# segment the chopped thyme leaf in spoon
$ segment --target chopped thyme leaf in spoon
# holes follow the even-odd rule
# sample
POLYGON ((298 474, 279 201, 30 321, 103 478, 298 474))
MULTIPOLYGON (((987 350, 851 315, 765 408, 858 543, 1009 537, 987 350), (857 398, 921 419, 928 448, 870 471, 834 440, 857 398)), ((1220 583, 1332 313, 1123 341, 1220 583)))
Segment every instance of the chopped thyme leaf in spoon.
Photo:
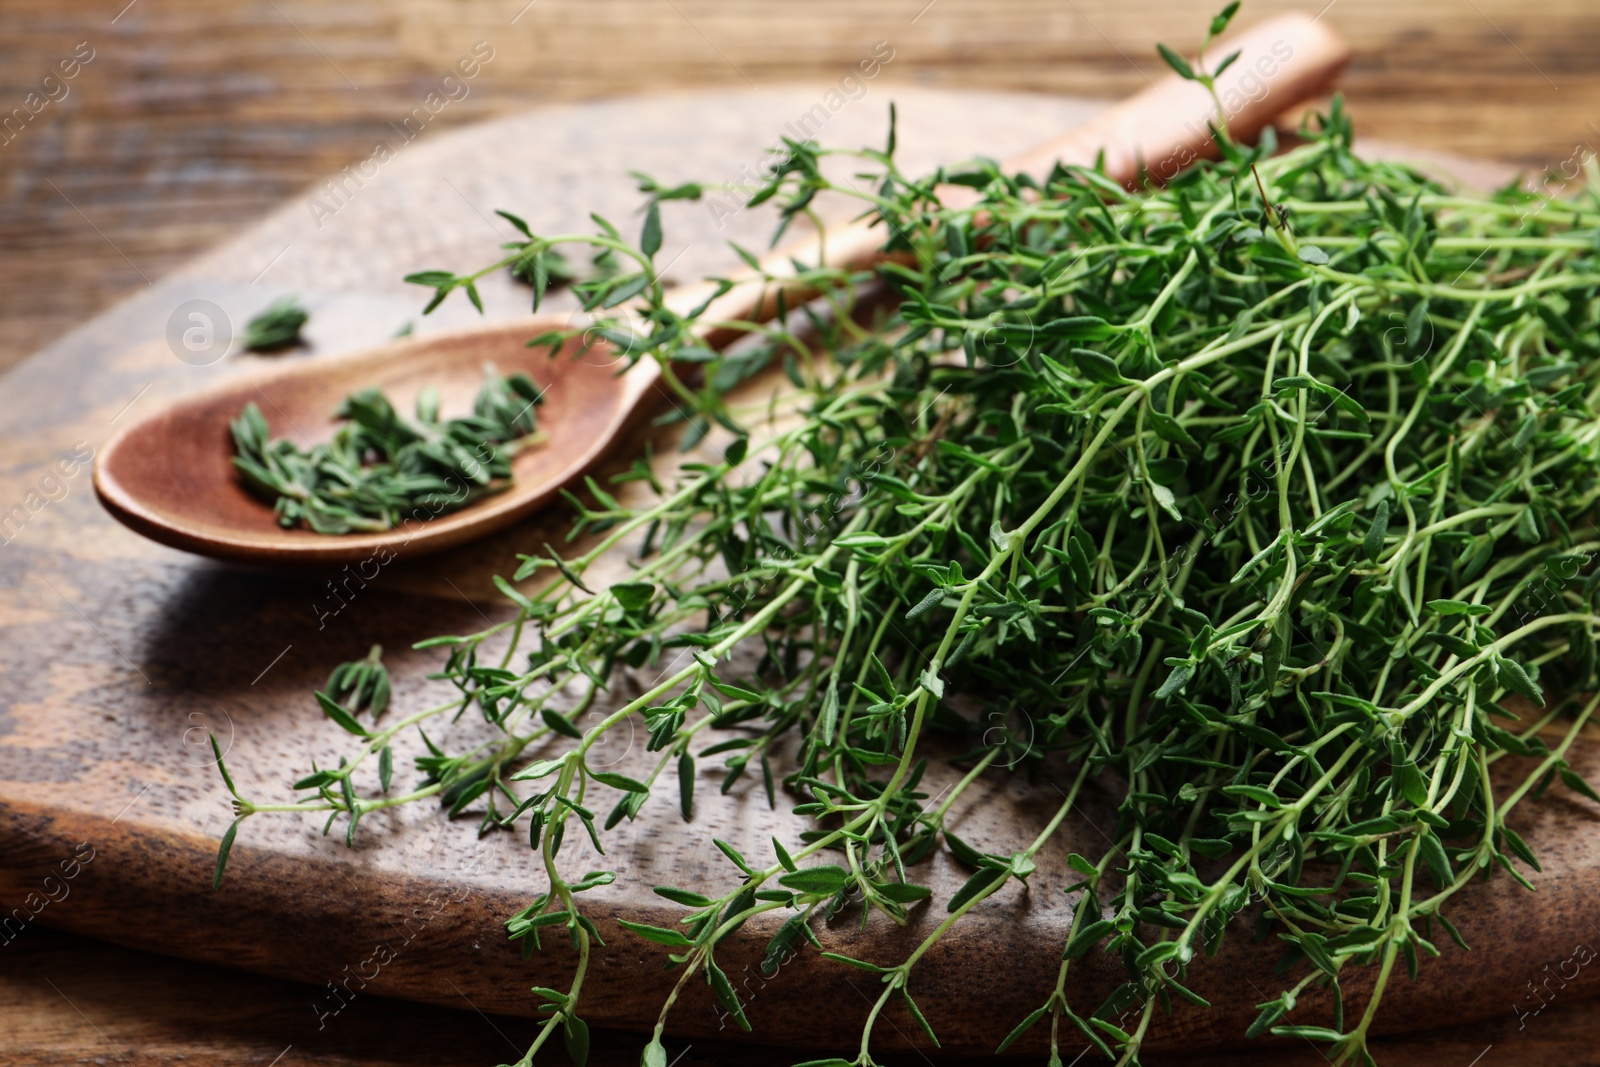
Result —
POLYGON ((253 493, 273 501, 280 526, 304 526, 322 535, 389 530, 421 509, 430 517, 460 508, 512 483, 511 456, 519 449, 542 439, 536 430, 535 408, 543 399, 538 386, 523 373, 502 377, 490 366, 470 415, 440 421, 438 393, 429 388, 418 396, 413 419, 404 418, 382 392, 373 388, 351 394, 334 413, 346 421, 329 441, 304 450, 287 438, 270 439, 266 420, 253 402, 230 425, 236 449, 234 464, 253 493))

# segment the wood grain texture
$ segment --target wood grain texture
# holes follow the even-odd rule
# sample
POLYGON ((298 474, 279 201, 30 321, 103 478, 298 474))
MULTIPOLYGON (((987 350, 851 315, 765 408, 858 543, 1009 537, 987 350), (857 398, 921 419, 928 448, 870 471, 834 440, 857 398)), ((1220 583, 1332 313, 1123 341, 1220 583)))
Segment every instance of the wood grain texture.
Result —
MULTIPOLYGON (((1118 96, 1138 88, 1159 71, 1151 41, 1193 46, 1215 0, 889 0, 871 6, 847 0, 778 4, 756 0, 264 0, 121 0, 6 0, 0 20, 0 116, 20 106, 54 65, 84 41, 97 51, 60 101, 46 104, 0 152, 0 366, 12 363, 332 172, 360 160, 438 86, 445 69, 484 39, 496 53, 465 99, 449 103, 429 125, 436 131, 539 104, 693 85, 746 89, 798 81, 822 90, 885 39, 896 52, 872 93, 913 84, 1118 96)), ((1585 0, 1410 0, 1251 0, 1247 18, 1290 9, 1317 11, 1355 42, 1359 58, 1344 82, 1363 131, 1388 138, 1544 167, 1566 160, 1578 143, 1600 143, 1600 72, 1592 59, 1600 12, 1585 0)))
MULTIPOLYGON (((10 1067, 110 1067, 350 1067, 484 1067, 513 1057, 532 1029, 527 1019, 480 1014, 461 1001, 455 1011, 360 995, 320 1030, 312 1007, 317 993, 309 986, 124 949, 40 928, 0 953, 0 1059, 10 1067)), ((1522 1029, 1510 1018, 1380 1039, 1373 1046, 1380 1063, 1414 1067, 1600 1067, 1600 1017, 1584 999, 1564 995, 1522 1029)), ((1146 1067, 1327 1067, 1318 1051, 1303 1044, 1218 1053, 1155 1053, 1145 1058, 1146 1067)), ((667 1042, 677 1067, 770 1067, 800 1059, 801 1051, 700 1040, 667 1042)), ((590 1063, 594 1067, 637 1067, 640 1040, 636 1035, 595 1030, 590 1063)), ((886 1067, 954 1067, 973 1062, 935 1053, 888 1054, 879 1060, 886 1067)), ((550 1061, 565 1063, 560 1051, 550 1061)))
MULTIPOLYGON (((559 947, 524 963, 499 925, 538 888, 523 846, 503 835, 482 840, 422 809, 367 820, 355 851, 296 818, 251 820, 238 842, 223 892, 208 890, 214 847, 230 816, 203 738, 218 733, 243 790, 259 799, 284 796, 286 780, 347 747, 305 696, 335 662, 358 657, 374 639, 395 650, 426 634, 476 628, 499 610, 488 576, 513 569, 515 551, 561 538, 566 517, 553 511, 498 537, 412 565, 397 559, 363 585, 340 573, 291 578, 205 562, 148 543, 117 526, 91 501, 84 471, 50 465, 100 441, 129 410, 262 362, 235 356, 200 365, 180 359, 164 335, 174 308, 204 298, 235 319, 280 291, 313 293, 313 351, 357 347, 386 338, 419 303, 396 279, 416 264, 473 265, 501 238, 486 212, 511 204, 540 232, 573 226, 591 206, 622 219, 635 197, 605 145, 627 145, 627 161, 670 181, 737 168, 815 98, 804 90, 676 96, 536 111, 414 145, 321 219, 299 201, 11 372, 0 389, 0 501, 22 501, 25 523, 10 531, 0 585, 0 900, 30 922, 313 983, 316 1015, 341 1014, 338 988, 506 1013, 531 1012, 528 984, 559 984, 572 959, 559 947), (54 903, 46 877, 78 855, 69 895, 54 903), (347 605, 330 616, 328 582, 344 588, 347 605)), ((1599 933, 1590 924, 1600 853, 1593 807, 1554 795, 1520 824, 1547 864, 1534 895, 1501 878, 1476 889, 1455 914, 1477 953, 1448 949, 1422 982, 1393 988, 1379 1025, 1395 1030, 1508 1013, 1524 987, 1599 933)), ((1093 851, 1110 814, 1093 797, 1034 877, 1028 894, 1003 892, 977 909, 918 968, 917 991, 951 1050, 983 1053, 1044 995, 1066 922, 1064 851, 1093 851), (960 1011, 970 988, 993 991, 985 1012, 960 1011)), ((695 821, 686 827, 663 802, 616 837, 628 884, 597 898, 609 943, 587 985, 592 1022, 626 1028, 648 1023, 665 988, 661 952, 621 933, 610 918, 669 922, 674 911, 638 887, 728 878, 724 865, 706 866, 711 834, 756 852, 771 832, 792 840, 800 825, 769 813, 759 791, 739 790, 720 802, 705 788, 695 821)), ((981 149, 1002 155, 1084 118, 1093 105, 1047 98, 903 91, 901 139, 911 167, 981 149)), ((764 982, 751 966, 764 939, 758 923, 724 963, 751 995, 750 1013, 765 1039, 814 1046, 850 1042, 869 1004, 846 970, 804 955, 764 982), (785 1009, 803 987, 829 1010, 801 1017, 785 1009)), ((1216 965, 1197 970, 1196 989, 1219 1005, 1215 1012, 1181 1011, 1158 1030, 1158 1043, 1193 1048, 1233 1039, 1270 986, 1272 955, 1233 942, 1216 965)), ((953 826, 976 839, 1025 840, 1053 806, 1052 768, 1035 778, 984 781, 953 826)), ((725 238, 755 244, 767 224, 753 211, 725 219, 698 205, 670 215, 666 251, 681 278, 729 267, 725 238)), ((831 948, 870 958, 897 959, 937 920, 922 910, 905 930, 839 923, 823 933, 831 948)), ((674 1015, 674 1032, 687 1042, 717 1035, 722 1021, 706 990, 697 986, 674 1015)), ((403 652, 392 657, 401 705, 427 700, 429 655, 403 652)), ((843 140, 870 141, 882 130, 875 108, 844 108, 830 120, 843 140)), ((1096 1001, 1116 976, 1099 960, 1074 977, 1074 996, 1096 1001)), ((520 314, 524 297, 504 278, 484 293, 493 316, 520 314)), ((964 875, 939 859, 926 876, 946 896, 964 875)), ((418 324, 426 332, 463 320, 460 307, 418 324)), ((645 755, 621 743, 615 766, 630 772, 645 755)), ((1594 745, 1580 769, 1600 773, 1594 745)), ((897 1018, 885 1041, 913 1032, 897 1018)))

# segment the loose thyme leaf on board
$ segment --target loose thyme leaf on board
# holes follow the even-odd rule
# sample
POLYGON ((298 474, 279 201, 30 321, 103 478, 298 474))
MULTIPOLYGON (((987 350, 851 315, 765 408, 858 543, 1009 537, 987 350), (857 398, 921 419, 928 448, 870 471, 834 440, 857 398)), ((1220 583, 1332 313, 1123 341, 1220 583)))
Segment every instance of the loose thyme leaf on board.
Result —
POLYGON ((300 342, 302 329, 309 318, 309 313, 302 308, 294 297, 286 297, 277 301, 249 321, 242 343, 246 350, 258 352, 271 351, 288 347, 300 342))
POLYGON ((332 535, 390 529, 411 517, 422 520, 457 509, 512 484, 511 456, 518 450, 540 440, 534 410, 543 399, 537 385, 523 373, 502 377, 489 366, 471 414, 441 421, 437 393, 426 389, 417 397, 415 418, 404 418, 380 391, 369 388, 346 397, 334 414, 345 421, 329 442, 303 449, 287 438, 271 439, 266 420, 253 402, 231 424, 236 453, 233 461, 248 488, 273 503, 281 526, 304 525, 317 533, 332 535))
MULTIPOLYGON (((980 161, 958 175, 983 198, 959 208, 937 200, 948 173, 913 179, 881 151, 848 154, 852 180, 833 185, 815 143, 792 143, 763 191, 785 223, 824 194, 862 202, 885 220, 890 317, 868 330, 850 316, 857 277, 814 271, 826 299, 725 354, 711 352, 653 284, 654 221, 641 249, 600 218, 595 236, 530 237, 518 256, 587 239, 630 268, 576 288, 589 311, 642 292, 638 357, 657 359, 694 432, 733 425, 745 445, 668 477, 642 463, 623 477, 659 490, 636 505, 597 490, 578 504, 574 533, 608 531, 568 557, 529 544, 518 579, 548 570, 537 594, 504 585, 506 623, 429 642, 457 696, 392 718, 425 727, 414 799, 485 812, 479 829, 510 828, 531 845, 529 905, 506 923, 527 951, 570 952, 578 975, 533 1038, 527 1063, 604 980, 588 964, 602 942, 583 894, 630 875, 626 852, 598 873, 562 846, 592 840, 648 803, 695 818, 694 772, 720 760, 723 786, 786 804, 807 829, 765 853, 712 842, 695 884, 653 888, 682 912, 623 951, 657 953, 681 974, 643 1061, 660 1065, 680 990, 698 984, 739 1023, 719 956, 758 937, 775 969, 831 927, 826 961, 884 978, 853 1065, 871 1064, 872 1027, 896 998, 933 1030, 953 1004, 910 1000, 926 953, 990 897, 1067 892, 1074 915, 1056 934, 1039 1009, 996 1024, 1060 1057, 1084 1038, 1126 1065, 1168 1012, 1204 1010, 1191 985, 1229 936, 1278 957, 1280 975, 1247 1032, 1311 1039, 1335 1062, 1371 1062, 1366 1041, 1386 988, 1429 971, 1457 892, 1489 877, 1526 881, 1538 858, 1513 825, 1546 787, 1597 795, 1568 761, 1599 701, 1600 195, 1558 201, 1508 188, 1488 197, 1453 193, 1408 167, 1360 158, 1338 99, 1290 151, 1221 142, 1221 159, 1134 193, 1085 168, 1060 167, 1039 186, 980 161), (950 832, 1006 770, 1025 770, 1055 814, 991 841, 950 832), (926 906, 925 939, 898 958, 876 937, 849 943, 871 910, 897 921, 926 906), (722 388, 769 365, 788 372, 787 419, 722 388), (1106 1003, 1085 1002, 1076 969, 1095 952, 1126 981, 1106 1003), (1087 790, 1115 802, 1107 844, 1070 833, 1087 790), (923 861, 940 850, 966 870, 962 889, 931 901, 923 861), (609 772, 599 753, 642 724, 650 760, 609 772), (648 693, 585 714, 628 668, 649 669, 648 693), (631 550, 629 581, 607 587, 590 567, 631 550), (932 789, 933 731, 962 753, 932 789), (475 707, 495 733, 450 728, 475 707)), ((375 732, 288 809, 350 820, 398 802, 373 770, 396 727, 375 732)), ((235 432, 265 462, 265 427, 249 412, 235 432)), ((436 303, 463 283, 432 278, 436 303)))

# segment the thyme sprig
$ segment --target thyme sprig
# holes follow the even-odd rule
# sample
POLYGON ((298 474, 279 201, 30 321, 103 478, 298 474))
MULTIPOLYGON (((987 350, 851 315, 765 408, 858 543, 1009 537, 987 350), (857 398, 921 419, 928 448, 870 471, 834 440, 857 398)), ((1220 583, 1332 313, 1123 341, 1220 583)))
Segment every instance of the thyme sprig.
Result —
POLYGON ((234 794, 238 815, 291 810, 347 818, 434 797, 453 814, 486 807, 481 829, 525 827, 541 871, 530 904, 506 925, 530 952, 546 931, 565 930, 578 966, 567 990, 536 989, 548 1012, 522 1064, 560 1032, 582 1062, 584 990, 599 932, 580 901, 628 872, 566 870, 560 849, 574 825, 594 842, 663 791, 690 817, 699 763, 720 756, 729 790, 749 778, 812 823, 800 847, 753 858, 720 841, 726 878, 656 891, 684 911, 675 927, 624 926, 667 950, 679 973, 642 1060, 663 1067, 670 1011, 701 980, 737 1022, 748 1025, 718 949, 761 924, 771 970, 852 904, 902 922, 913 907, 944 914, 925 940, 899 961, 827 956, 883 980, 851 1065, 872 1064, 872 1034, 891 1008, 935 1035, 938 1011, 912 995, 926 951, 986 900, 1030 879, 1090 781, 1121 796, 1111 848, 1069 860, 1075 883, 1029 887, 1076 898, 1052 993, 1001 1046, 1047 1021, 1052 1064, 1074 1032, 1120 1064, 1136 1063, 1160 1012, 1204 1002, 1187 981, 1250 918, 1281 945, 1283 982, 1249 1030, 1319 1041, 1334 1061, 1372 1063, 1367 1038, 1397 966, 1413 978, 1453 928, 1446 907, 1472 881, 1539 868, 1511 817, 1555 781, 1595 799, 1566 758, 1599 703, 1596 661, 1600 477, 1600 198, 1548 203, 1510 188, 1485 199, 1452 194, 1408 167, 1358 157, 1339 101, 1286 153, 1219 140, 1222 159, 1134 193, 1089 168, 1059 167, 1041 184, 983 162, 912 179, 883 151, 853 154, 880 172, 870 185, 827 180, 816 144, 797 144, 762 195, 790 218, 824 194, 855 198, 884 222, 892 316, 871 330, 851 318, 854 277, 820 269, 806 279, 825 294, 804 323, 735 324, 751 341, 719 354, 697 339, 714 324, 669 308, 653 270, 660 225, 627 248, 608 223, 593 242, 638 266, 591 285, 584 300, 599 310, 623 286, 643 302, 630 351, 705 375, 673 381, 695 422, 739 427, 722 463, 688 464, 666 485, 643 460, 624 478, 654 487, 655 499, 631 506, 600 487, 576 506, 583 551, 530 553, 503 589, 513 616, 476 634, 432 639, 456 698, 370 729, 330 698, 323 708, 361 744, 350 757, 297 783, 306 799, 261 806, 234 794), (1073 768, 1057 812, 1029 842, 965 842, 946 828, 975 782, 1010 765, 1073 768), (493 728, 491 740, 450 751, 428 733, 420 786, 398 797, 357 785, 356 771, 408 730, 472 708, 493 728), (746 412, 708 383, 774 364, 790 373, 792 418, 746 412), (968 739, 961 778, 934 804, 921 789, 934 731, 968 739), (657 761, 643 780, 602 768, 596 746, 638 722, 657 761), (1075 1002, 1068 976, 1093 951, 1119 959, 1126 981, 1103 1004, 1075 1002), (944 848, 972 872, 950 899, 932 901, 917 864, 944 848), (588 712, 618 672, 649 665, 658 673, 637 698, 588 712), (1031 719, 1032 733, 1001 748, 980 741, 993 717, 1031 719), (631 576, 608 586, 596 564, 634 546, 631 576), (1328 991, 1331 1016, 1305 1019, 1295 1006, 1311 988, 1328 991), (980 190, 977 205, 945 206, 938 186, 954 181, 980 190), (1352 967, 1376 974, 1366 1002, 1344 1002, 1352 967))

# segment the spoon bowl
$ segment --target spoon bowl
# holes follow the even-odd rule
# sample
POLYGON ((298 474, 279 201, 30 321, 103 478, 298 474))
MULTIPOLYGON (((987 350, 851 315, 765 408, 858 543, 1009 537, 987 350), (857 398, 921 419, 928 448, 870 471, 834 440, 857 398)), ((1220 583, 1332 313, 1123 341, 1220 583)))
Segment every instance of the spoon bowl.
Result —
POLYGON ((165 545, 218 558, 261 563, 319 565, 358 562, 384 551, 419 555, 453 546, 503 528, 542 506, 591 466, 627 424, 660 377, 653 362, 645 360, 629 369, 604 340, 574 338, 552 359, 548 347, 527 348, 527 339, 571 324, 567 318, 545 314, 427 337, 410 338, 368 351, 298 362, 266 373, 240 377, 180 400, 123 430, 104 445, 93 476, 97 494, 108 510, 130 528, 165 545), (369 386, 382 389, 402 412, 409 412, 423 388, 437 389, 446 416, 469 411, 488 364, 502 374, 526 373, 546 397, 537 412, 542 440, 514 453, 512 485, 460 509, 434 515, 422 506, 391 531, 331 536, 279 525, 270 502, 248 490, 231 463, 235 451, 228 424, 252 401, 261 409, 274 437, 289 436, 303 447, 330 439, 339 423, 332 414, 346 395, 369 386))

